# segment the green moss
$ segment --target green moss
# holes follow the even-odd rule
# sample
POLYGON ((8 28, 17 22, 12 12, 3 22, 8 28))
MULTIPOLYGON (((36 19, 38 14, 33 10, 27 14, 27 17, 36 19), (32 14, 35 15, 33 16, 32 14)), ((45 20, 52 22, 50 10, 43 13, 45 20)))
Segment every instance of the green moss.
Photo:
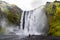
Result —
POLYGON ((20 19, 19 15, 9 14, 7 16, 8 20, 12 23, 17 23, 21 20, 20 19))
POLYGON ((48 20, 50 26, 49 29, 50 27, 49 34, 49 35, 54 36, 60 36, 60 3, 56 2, 53 2, 51 3, 46 7, 45 8, 47 14, 48 20))
POLYGON ((6 4, 3 6, 2 5, 0 6, 1 10, 8 20, 9 22, 10 23, 18 25, 20 25, 21 13, 23 11, 19 10, 19 9, 16 5, 6 4), (20 12, 19 13, 19 11, 20 11, 20 12))

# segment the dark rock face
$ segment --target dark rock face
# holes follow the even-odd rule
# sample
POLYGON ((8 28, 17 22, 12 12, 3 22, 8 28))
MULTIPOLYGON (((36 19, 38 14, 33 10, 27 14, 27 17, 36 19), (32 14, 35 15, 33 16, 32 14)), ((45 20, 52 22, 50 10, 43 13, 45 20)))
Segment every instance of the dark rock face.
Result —
POLYGON ((14 25, 14 26, 20 26, 20 19, 21 19, 22 10, 18 7, 16 5, 13 4, 8 4, 8 3, 6 3, 5 1, 0 1, 0 27, 3 27, 3 28, 1 28, 0 33, 2 32, 2 29, 4 31, 4 29, 3 28, 6 28, 6 25, 8 27, 8 26, 11 26, 14 25), (6 23, 4 24, 4 23, 6 23), (5 27, 4 27, 5 26, 5 27))

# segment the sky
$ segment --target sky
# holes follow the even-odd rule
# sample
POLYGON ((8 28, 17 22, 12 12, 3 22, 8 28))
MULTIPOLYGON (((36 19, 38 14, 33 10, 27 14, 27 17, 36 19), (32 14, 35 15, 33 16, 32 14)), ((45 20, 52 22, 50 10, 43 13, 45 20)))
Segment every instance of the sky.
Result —
POLYGON ((52 2, 55 0, 2 0, 5 1, 8 3, 17 5, 17 6, 23 10, 32 10, 39 7, 39 6, 44 5, 45 5, 47 1, 52 2))

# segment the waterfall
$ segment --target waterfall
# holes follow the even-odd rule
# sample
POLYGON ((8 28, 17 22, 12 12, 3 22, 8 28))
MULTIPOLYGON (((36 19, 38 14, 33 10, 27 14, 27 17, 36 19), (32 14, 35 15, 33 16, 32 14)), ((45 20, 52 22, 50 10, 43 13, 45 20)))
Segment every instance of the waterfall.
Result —
POLYGON ((46 35, 48 31, 48 29, 47 18, 43 9, 44 9, 44 6, 43 6, 41 7, 40 7, 34 10, 24 11, 23 10, 21 21, 21 34, 27 35, 31 34, 29 35, 46 35))
POLYGON ((29 35, 30 33, 29 34, 30 29, 30 22, 31 14, 33 14, 33 10, 29 11, 25 11, 25 25, 24 32, 28 33, 29 35))
POLYGON ((30 24, 29 24, 32 12, 34 11, 32 10, 30 11, 23 11, 22 13, 21 20, 19 21, 21 21, 20 25, 20 29, 17 34, 20 35, 29 35, 29 30, 30 32, 29 27, 30 24))

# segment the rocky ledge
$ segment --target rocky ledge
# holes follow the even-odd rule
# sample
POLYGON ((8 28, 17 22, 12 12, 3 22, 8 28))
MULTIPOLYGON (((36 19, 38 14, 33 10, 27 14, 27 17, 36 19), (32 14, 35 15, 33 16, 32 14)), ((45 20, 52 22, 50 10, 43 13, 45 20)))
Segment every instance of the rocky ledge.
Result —
POLYGON ((1 35, 0 38, 0 40, 60 40, 60 37, 56 37, 50 36, 44 36, 34 35, 28 36, 24 36, 12 35, 1 35))

